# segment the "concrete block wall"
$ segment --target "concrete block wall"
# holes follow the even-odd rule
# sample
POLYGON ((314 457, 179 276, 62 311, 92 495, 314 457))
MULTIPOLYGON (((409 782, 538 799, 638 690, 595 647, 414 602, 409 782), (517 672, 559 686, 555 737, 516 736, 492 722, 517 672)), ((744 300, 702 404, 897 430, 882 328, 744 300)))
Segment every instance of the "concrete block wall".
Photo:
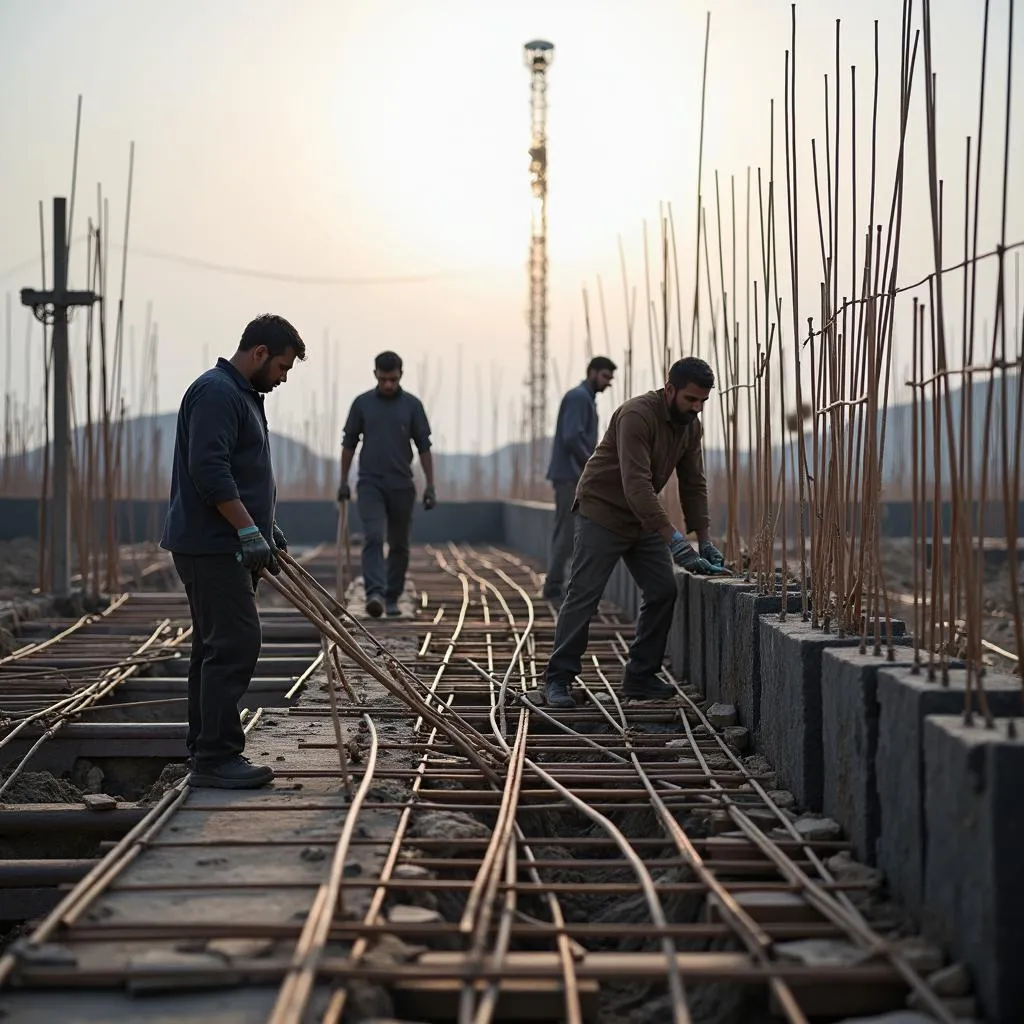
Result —
MULTIPOLYGON (((862 654, 859 638, 815 629, 803 617, 801 592, 791 588, 785 595, 786 615, 780 622, 783 593, 759 594, 753 581, 697 578, 677 569, 678 593, 666 659, 673 676, 698 687, 709 701, 735 704, 739 722, 750 729, 754 746, 772 762, 782 786, 791 790, 804 810, 829 815, 842 825, 860 859, 884 870, 891 895, 911 912, 921 929, 969 967, 987 1022, 1001 1024, 1024 1021, 1024 976, 1017 967, 1024 954, 1024 872, 1019 870, 1024 842, 1024 816, 1019 809, 1019 795, 1024 786, 1024 742, 1007 723, 1024 712, 1020 679, 989 674, 983 681, 995 726, 989 730, 978 712, 969 726, 962 723, 967 672, 954 664, 945 679, 929 679, 927 667, 914 672, 912 641, 901 622, 893 622, 893 659, 889 661, 883 628, 881 655, 874 654, 874 629, 862 654)), ((505 544, 546 562, 552 509, 521 504, 505 506, 505 544)), ((605 595, 634 617, 640 604, 636 587, 621 564, 605 595)))

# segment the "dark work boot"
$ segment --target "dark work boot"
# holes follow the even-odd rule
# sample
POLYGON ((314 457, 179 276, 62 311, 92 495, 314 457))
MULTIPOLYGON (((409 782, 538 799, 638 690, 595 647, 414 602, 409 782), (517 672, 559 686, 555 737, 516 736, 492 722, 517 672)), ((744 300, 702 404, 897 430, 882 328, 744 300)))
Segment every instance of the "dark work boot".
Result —
POLYGON ((268 766, 254 765, 243 755, 237 755, 227 761, 212 767, 198 767, 194 766, 189 781, 190 786, 200 788, 248 789, 262 787, 274 779, 273 769, 268 766))
POLYGON ((386 615, 392 618, 399 617, 402 615, 397 599, 387 599, 385 603, 386 607, 386 615))
POLYGON ((576 707, 576 703, 571 692, 571 684, 563 681, 554 681, 548 680, 545 686, 545 701, 549 707, 567 709, 576 707))
POLYGON ((655 678, 646 678, 642 679, 631 676, 625 668, 622 675, 621 694, 625 699, 642 700, 656 700, 663 701, 675 699, 679 695, 674 687, 655 678))
POLYGON ((385 609, 383 599, 377 594, 367 596, 366 603, 366 610, 369 615, 374 618, 378 618, 383 614, 385 609))

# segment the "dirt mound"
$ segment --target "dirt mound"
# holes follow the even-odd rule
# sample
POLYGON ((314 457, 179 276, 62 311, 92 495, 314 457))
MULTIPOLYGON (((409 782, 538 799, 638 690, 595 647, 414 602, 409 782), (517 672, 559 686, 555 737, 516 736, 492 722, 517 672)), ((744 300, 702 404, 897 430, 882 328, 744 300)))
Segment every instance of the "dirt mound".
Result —
MULTIPOLYGON (((432 810, 418 813, 409 830, 410 837, 425 839, 448 839, 454 843, 466 839, 490 839, 491 831, 487 826, 466 813, 441 810, 432 810)), ((432 848, 432 857, 456 856, 459 851, 459 846, 453 846, 446 855, 443 848, 432 848)))
MULTIPOLYGON (((24 772, 17 776, 11 785, 0 798, 0 802, 10 804, 38 804, 53 803, 76 804, 81 802, 82 792, 66 780, 58 778, 47 772, 24 772)), ((5 773, 3 777, 7 778, 10 773, 5 773)))
POLYGON ((187 766, 183 763, 170 763, 165 766, 157 779, 146 793, 137 801, 142 805, 151 805, 156 803, 163 795, 168 790, 174 787, 188 772, 187 766))

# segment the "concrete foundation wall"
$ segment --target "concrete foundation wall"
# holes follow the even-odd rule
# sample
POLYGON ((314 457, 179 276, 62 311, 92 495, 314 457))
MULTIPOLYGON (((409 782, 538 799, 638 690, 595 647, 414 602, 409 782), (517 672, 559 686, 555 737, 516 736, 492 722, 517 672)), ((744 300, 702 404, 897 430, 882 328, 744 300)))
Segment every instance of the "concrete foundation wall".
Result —
MULTIPOLYGON (((782 621, 783 593, 759 594, 753 581, 706 579, 677 570, 677 601, 666 654, 673 677, 699 687, 708 701, 735 705, 739 723, 748 727, 756 750, 769 758, 782 786, 792 791, 801 808, 836 819, 855 846, 857 858, 884 869, 891 895, 911 912, 921 928, 969 966, 988 1021, 998 1024, 1024 1021, 1024 987, 1018 965, 1024 953, 1024 886, 1018 860, 1024 843, 1024 818, 1016 807, 1024 780, 1024 743, 1007 730, 1008 716, 1022 716, 1021 681, 990 674, 983 680, 996 727, 989 731, 978 713, 969 727, 962 724, 966 673, 955 665, 945 681, 928 679, 927 668, 914 673, 912 641, 901 622, 893 622, 893 659, 889 659, 884 628, 881 651, 876 655, 872 628, 863 654, 859 637, 825 633, 803 619, 801 593, 791 588, 785 597, 786 613, 782 621)), ((505 544, 527 555, 546 560, 551 520, 550 505, 505 505, 505 544)), ((605 594, 629 615, 638 614, 638 590, 621 565, 605 594)))

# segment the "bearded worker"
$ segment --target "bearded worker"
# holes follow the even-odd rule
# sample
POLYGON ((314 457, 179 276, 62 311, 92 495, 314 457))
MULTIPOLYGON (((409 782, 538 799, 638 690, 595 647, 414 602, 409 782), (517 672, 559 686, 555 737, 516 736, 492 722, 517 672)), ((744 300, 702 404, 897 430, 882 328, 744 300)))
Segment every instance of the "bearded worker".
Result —
POLYGON ((728 574, 722 554, 710 540, 707 489, 703 466, 700 414, 714 385, 714 375, 705 361, 689 356, 672 365, 665 386, 624 402, 613 414, 606 433, 586 465, 576 491, 574 544, 567 591, 558 616, 553 650, 545 672, 545 700, 552 708, 570 708, 576 705, 571 690, 588 644, 590 621, 597 610, 614 567, 621 557, 642 593, 640 615, 622 679, 621 694, 624 699, 661 700, 675 696, 675 689, 656 677, 661 670, 677 592, 672 562, 694 573, 713 575, 728 574), (686 527, 698 537, 698 552, 670 520, 658 495, 675 470, 686 527))
POLYGON ((261 625, 256 602, 256 588, 261 571, 280 572, 275 551, 286 549, 286 540, 275 520, 276 493, 264 396, 286 381, 296 359, 304 360, 307 348, 295 328, 283 317, 266 314, 248 323, 230 360, 221 358, 187 388, 178 413, 172 468, 170 498, 161 546, 170 551, 187 596, 193 627, 187 691, 188 725, 186 744, 191 761, 191 786, 236 789, 259 788, 274 779, 272 767, 252 764, 243 754, 245 740, 238 705, 248 688, 262 648, 261 625))

